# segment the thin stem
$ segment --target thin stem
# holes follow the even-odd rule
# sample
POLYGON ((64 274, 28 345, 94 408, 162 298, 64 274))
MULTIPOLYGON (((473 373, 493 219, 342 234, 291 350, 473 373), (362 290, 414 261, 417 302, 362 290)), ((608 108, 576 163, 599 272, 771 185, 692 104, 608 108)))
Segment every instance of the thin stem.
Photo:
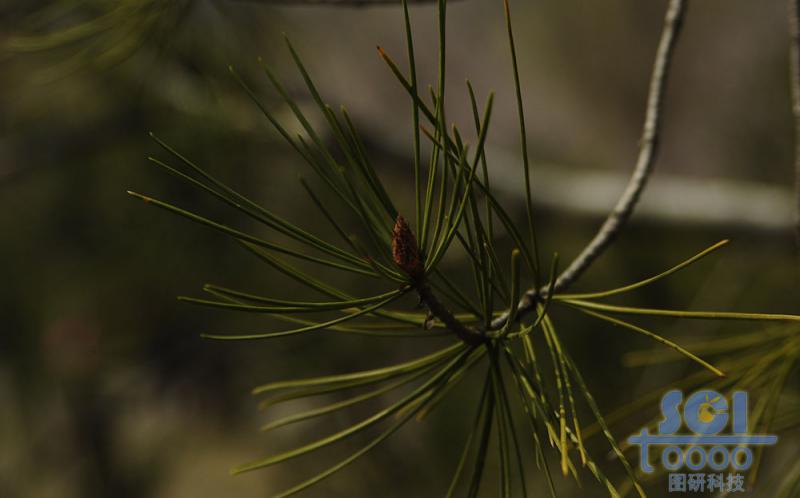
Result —
POLYGON ((412 284, 422 300, 429 309, 432 314, 441 321, 444 325, 458 336, 464 343, 472 346, 481 344, 485 341, 485 337, 477 330, 462 323, 436 296, 432 291, 429 285, 423 281, 423 282, 412 284))
POLYGON ((534 217, 532 203, 529 157, 527 143, 527 135, 525 123, 524 111, 516 52, 511 19, 510 8, 508 0, 504 0, 504 5, 507 31, 512 61, 517 109, 519 123, 522 157, 523 155, 523 163, 525 187, 525 194, 528 228, 531 239, 531 245, 534 256, 534 261, 535 265, 533 269, 535 282, 537 287, 540 285, 539 278, 539 266, 538 244, 534 224, 534 217))
MULTIPOLYGON (((412 112, 414 132, 414 166, 415 188, 415 225, 418 229, 421 221, 422 207, 421 191, 422 189, 421 182, 421 160, 419 107, 416 99, 412 99, 412 112)), ((416 71, 415 53, 408 7, 408 0, 403 0, 402 5, 403 5, 409 66, 411 84, 413 93, 418 95, 418 85, 416 71)))
POLYGON ((396 265, 408 278, 408 284, 418 293, 421 303, 426 304, 433 317, 437 318, 466 344, 474 346, 484 343, 487 338, 479 331, 466 325, 445 306, 432 291, 428 278, 427 265, 424 254, 420 250, 413 232, 403 217, 399 215, 392 231, 392 255, 396 265))
POLYGON ((636 165, 624 192, 593 239, 561 274, 555 285, 555 290, 562 290, 570 285, 599 257, 615 238, 629 219, 650 176, 658 151, 661 116, 663 105, 664 91, 668 78, 676 44, 685 15, 685 0, 670 0, 666 13, 661 37, 657 51, 651 78, 642 137, 636 165))
MULTIPOLYGON (((626 188, 616 205, 591 241, 559 276, 554 286, 554 291, 564 290, 580 277, 585 270, 595 261, 610 244, 621 230, 630 217, 649 178, 657 154, 660 129, 660 114, 663 107, 664 89, 667 83, 676 44, 685 16, 685 0, 670 0, 667 10, 651 78, 642 138, 635 168, 626 188)), ((545 289, 532 288, 523 294, 518 306, 518 318, 523 317, 533 309, 537 301, 546 293, 545 289)), ((493 320, 490 326, 491 331, 502 328, 510 317, 507 311, 493 320)))

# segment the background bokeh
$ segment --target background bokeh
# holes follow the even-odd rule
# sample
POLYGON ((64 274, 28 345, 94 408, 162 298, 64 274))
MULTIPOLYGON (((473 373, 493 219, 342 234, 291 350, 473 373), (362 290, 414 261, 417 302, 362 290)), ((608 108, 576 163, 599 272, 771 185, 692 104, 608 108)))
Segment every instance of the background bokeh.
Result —
MULTIPOLYGON (((311 106, 286 51, 281 33, 293 39, 329 103, 346 105, 365 137, 369 152, 394 195, 407 205, 411 186, 410 107, 401 89, 374 51, 376 43, 404 61, 403 15, 396 6, 369 8, 281 6, 231 0, 176 2, 144 1, 151 25, 130 14, 109 17, 107 2, 0 1, 0 464, 0 497, 149 497, 265 497, 324 466, 314 457, 232 479, 227 469, 361 418, 359 409, 264 436, 256 431, 263 418, 248 390, 263 381, 371 367, 410 357, 427 343, 317 336, 256 343, 220 343, 199 339, 199 332, 270 328, 268 319, 200 308, 174 300, 210 282, 298 298, 303 292, 255 260, 230 239, 139 203, 125 194, 127 189, 151 193, 244 227, 247 221, 153 167, 146 156, 163 154, 146 133, 151 131, 282 215, 315 231, 328 229, 297 183, 298 172, 308 173, 230 76, 226 66, 234 65, 279 115, 289 118, 259 70, 257 56, 273 65, 302 104, 311 106), (60 40, 47 36, 98 17, 107 22, 96 34, 60 40)), ((661 154, 649 193, 630 227, 575 287, 592 291, 657 272, 722 238, 732 238, 732 246, 669 282, 638 293, 627 302, 644 305, 797 313, 798 265, 792 234, 793 133, 788 84, 786 7, 782 1, 708 0, 691 4, 669 89, 661 154)), ((649 74, 666 2, 598 1, 513 1, 543 246, 567 259, 577 254, 615 199, 635 159, 649 74)), ((501 0, 461 0, 450 5, 448 118, 465 125, 472 122, 463 80, 470 77, 480 96, 497 91, 488 159, 502 197, 519 220, 525 219, 513 91, 501 0)), ((410 428, 354 467, 308 492, 308 496, 438 496, 447 486, 473 400, 467 387, 427 423, 410 428)), ((627 332, 578 317, 559 315, 563 335, 602 407, 609 410, 668 385, 696 367, 685 363, 653 369, 624 367, 623 354, 653 346, 627 332)), ((421 82, 435 82, 436 30, 433 7, 415 5, 413 12, 421 82)), ((772 485, 800 455, 796 430, 768 455, 756 496, 771 496, 772 485)), ((758 326, 668 321, 658 322, 659 331, 674 339, 732 334, 758 326)), ((557 478, 566 496, 604 496, 587 476, 584 489, 557 478)), ((640 418, 615 429, 620 439, 637 429, 640 418)), ((347 443, 324 454, 332 458, 358 446, 347 443)), ((452 257, 446 264, 457 275, 464 262, 452 257)), ((657 483, 651 489, 656 497, 666 489, 657 483)), ((357 292, 359 283, 340 281, 357 292)), ((654 405, 642 417, 658 413, 654 405)))

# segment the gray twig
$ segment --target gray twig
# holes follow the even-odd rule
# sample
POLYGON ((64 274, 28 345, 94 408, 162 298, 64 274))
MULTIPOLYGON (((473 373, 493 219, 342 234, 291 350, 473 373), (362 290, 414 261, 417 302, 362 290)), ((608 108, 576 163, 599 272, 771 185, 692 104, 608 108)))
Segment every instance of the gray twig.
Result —
POLYGON ((593 239, 559 276, 555 285, 555 290, 561 290, 572 284, 612 242, 630 217, 649 178, 658 151, 660 126, 664 92, 676 43, 685 13, 685 0, 671 0, 666 13, 664 25, 655 60, 649 88, 646 113, 636 166, 624 192, 593 239))
POLYGON ((795 184, 796 206, 795 231, 798 247, 800 247, 800 1, 796 0, 789 0, 789 15, 788 15, 790 35, 790 80, 792 99, 792 109, 795 120, 795 184))
MULTIPOLYGON (((592 240, 562 273, 558 276, 553 290, 558 291, 567 288, 596 260, 615 238, 630 217, 651 173, 658 149, 660 126, 660 116, 663 105, 664 90, 667 82, 675 47, 685 16, 686 0, 669 0, 664 23, 651 77, 645 118, 638 156, 634 170, 622 195, 592 240)), ((531 311, 540 297, 546 294, 546 289, 531 288, 523 296, 519 305, 518 317, 531 311)), ((491 328, 496 329, 502 327, 508 319, 509 314, 505 313, 492 321, 491 328)))

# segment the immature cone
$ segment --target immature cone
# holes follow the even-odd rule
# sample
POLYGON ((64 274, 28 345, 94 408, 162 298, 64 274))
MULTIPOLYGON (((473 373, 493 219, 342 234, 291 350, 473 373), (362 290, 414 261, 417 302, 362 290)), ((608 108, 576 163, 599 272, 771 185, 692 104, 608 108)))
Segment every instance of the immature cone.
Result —
POLYGON ((392 232, 392 253, 395 264, 409 276, 413 279, 418 280, 424 276, 424 261, 419 249, 416 239, 407 222, 402 216, 398 216, 392 232))

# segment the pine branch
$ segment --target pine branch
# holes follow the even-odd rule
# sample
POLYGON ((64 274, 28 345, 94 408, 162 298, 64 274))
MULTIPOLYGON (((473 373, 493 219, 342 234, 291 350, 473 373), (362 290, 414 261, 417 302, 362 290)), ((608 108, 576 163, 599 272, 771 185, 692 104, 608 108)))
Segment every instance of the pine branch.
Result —
MULTIPOLYGON (((473 461, 468 496, 479 494, 490 446, 499 448, 500 495, 509 498, 513 490, 512 445, 517 458, 521 488, 526 496, 524 468, 502 371, 510 372, 532 435, 537 464, 541 464, 552 496, 556 494, 539 435, 544 435, 560 454, 561 473, 580 479, 573 453, 613 498, 621 496, 585 449, 576 400, 583 397, 607 443, 641 498, 646 496, 634 472, 614 438, 582 376, 561 340, 549 312, 550 305, 563 306, 644 336, 690 359, 721 378, 723 371, 681 345, 629 321, 629 317, 800 322, 799 315, 644 308, 604 303, 599 299, 627 293, 669 277, 727 244, 725 239, 655 275, 619 287, 582 294, 561 292, 578 278, 611 243, 632 214, 653 167, 657 152, 663 96, 687 0, 670 0, 654 64, 638 158, 627 187, 595 237, 565 271, 559 275, 557 253, 552 258, 546 284, 539 281, 539 261, 535 235, 529 248, 508 214, 490 190, 484 151, 494 96, 490 92, 482 119, 478 116, 474 91, 468 86, 478 138, 474 149, 457 127, 448 125, 445 116, 445 50, 446 0, 438 0, 439 68, 437 91, 431 87, 430 102, 418 94, 407 2, 403 0, 411 78, 407 79, 382 49, 378 51, 411 97, 413 106, 415 153, 414 160, 416 235, 396 208, 367 154, 363 139, 343 107, 340 116, 326 103, 296 50, 287 42, 291 56, 328 130, 318 129, 269 66, 263 67, 268 78, 303 130, 294 137, 235 72, 231 71, 271 124, 338 198, 367 238, 368 248, 328 208, 307 182, 300 180, 314 203, 348 246, 334 245, 253 202, 160 140, 159 144, 183 164, 177 168, 154 158, 153 163, 267 227, 304 246, 302 253, 290 246, 279 245, 156 199, 133 193, 146 202, 233 237, 264 262, 304 286, 327 296, 324 300, 296 301, 206 284, 203 289, 215 299, 181 298, 199 305, 251 313, 264 313, 296 325, 288 331, 203 335, 210 338, 232 340, 266 339, 326 330, 375 336, 414 337, 453 334, 460 340, 443 349, 400 364, 321 377, 273 382, 254 388, 254 395, 279 391, 263 401, 262 408, 297 399, 364 388, 368 391, 266 423, 265 431, 325 415, 409 386, 403 396, 367 417, 329 435, 233 469, 234 474, 279 464, 329 447, 394 419, 386 429, 362 448, 275 497, 287 498, 348 467, 414 418, 423 419, 485 358, 489 361, 475 424, 469 436, 447 495, 452 496, 467 461, 473 461), (393 289, 358 298, 282 260, 286 256, 363 276, 382 277, 393 289), (476 296, 469 296, 443 274, 438 264, 456 242, 471 259, 476 296), (509 280, 505 279, 492 236, 492 217, 500 221, 513 242, 509 280), (556 397, 543 380, 531 333, 538 327, 546 345, 556 397), (386 306, 414 289, 428 313, 393 310, 386 306), (434 143, 427 172, 421 169, 420 131, 434 143), (523 261, 534 276, 533 288, 519 295, 523 261), (508 304, 508 311, 493 321, 495 297, 508 304), (486 229, 477 205, 481 193, 486 201, 486 229), (321 312, 337 312, 332 318, 303 318, 321 312), (521 318, 533 309, 538 315, 527 324, 521 318), (433 132, 418 124, 420 116, 431 122, 433 132), (476 173, 483 165, 485 184, 476 173), (504 358, 510 369, 500 366, 504 358)), ((528 225, 533 236, 533 213, 522 98, 508 2, 504 0, 523 147, 528 225)), ((796 115, 800 145, 800 43, 793 53, 796 115)), ((322 3, 357 5, 401 0, 295 0, 293 4, 322 3)), ((791 358, 773 392, 779 392, 797 356, 795 347, 791 358)), ((794 40, 800 39, 798 4, 793 4, 794 40)), ((775 403, 757 412, 771 421, 775 403)), ((758 359, 765 369, 772 363, 769 357, 758 359)))
MULTIPOLYGON (((570 286, 604 251, 616 237, 630 217, 649 178, 658 150, 661 116, 663 105, 664 90, 668 79, 675 48, 685 15, 685 0, 670 0, 667 10, 651 78, 642 137, 638 156, 635 167, 624 192, 593 239, 559 276, 553 287, 555 291, 563 290, 570 286)), ((522 317, 533 309, 537 303, 547 292, 544 287, 541 289, 533 288, 524 293, 518 307, 518 317, 522 317)), ((506 312, 492 321, 490 328, 494 330, 504 327, 510 315, 506 312)))
POLYGON ((555 286, 556 290, 563 290, 574 282, 602 253, 616 237, 630 217, 649 178, 658 150, 661 116, 663 105, 664 90, 668 79, 675 48, 685 14, 685 0, 671 0, 667 9, 664 25, 656 55, 649 90, 646 113, 639 153, 634 171, 625 190, 615 206, 593 239, 560 275, 555 286))
POLYGON ((402 216, 398 216, 392 233, 392 253, 395 264, 409 277, 411 285, 419 295, 421 302, 427 306, 431 314, 438 319, 449 329, 453 332, 466 344, 475 346, 485 342, 485 337, 479 331, 464 324, 442 303, 432 291, 425 272, 425 259, 418 246, 416 238, 405 220, 402 216))

